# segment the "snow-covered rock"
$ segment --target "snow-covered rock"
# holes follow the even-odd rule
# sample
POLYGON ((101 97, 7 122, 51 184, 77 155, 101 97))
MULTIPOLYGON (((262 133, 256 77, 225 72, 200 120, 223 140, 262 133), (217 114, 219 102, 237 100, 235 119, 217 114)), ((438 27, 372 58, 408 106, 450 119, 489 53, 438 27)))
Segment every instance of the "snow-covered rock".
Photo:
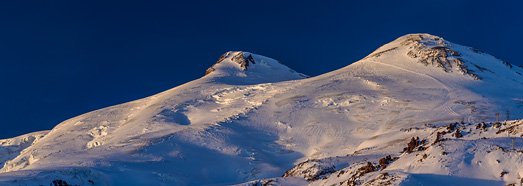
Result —
POLYGON ((275 60, 267 57, 247 52, 237 51, 236 52, 230 51, 221 56, 217 62, 214 65, 207 69, 205 75, 210 79, 214 79, 217 81, 232 84, 239 84, 250 83, 254 84, 278 82, 283 81, 302 79, 309 76, 299 73, 298 73, 275 60))
POLYGON ((212 184, 223 185, 341 185, 352 184, 375 185, 405 185, 459 183, 511 184, 517 182, 523 175, 521 152, 521 120, 503 122, 494 128, 497 113, 510 112, 510 118, 523 118, 523 69, 472 48, 459 45, 428 34, 409 34, 384 45, 365 58, 341 69, 318 76, 307 78, 270 58, 246 52, 226 52, 201 78, 146 98, 90 112, 64 121, 51 130, 38 133, 34 139, 22 136, 13 139, 28 139, 23 142, 15 142, 11 152, 0 156, 6 162, 0 172, 0 184, 5 185, 48 185, 57 180, 79 185, 192 185, 212 184), (507 135, 515 137, 516 150, 510 150, 511 140, 507 135), (447 125, 457 122, 451 131, 447 125))

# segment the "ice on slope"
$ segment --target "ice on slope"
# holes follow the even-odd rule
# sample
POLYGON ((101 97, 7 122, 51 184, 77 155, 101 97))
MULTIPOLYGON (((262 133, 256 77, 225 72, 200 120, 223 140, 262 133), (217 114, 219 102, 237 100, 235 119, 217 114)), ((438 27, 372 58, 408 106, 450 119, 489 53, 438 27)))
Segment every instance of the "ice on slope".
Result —
POLYGON ((38 131, 40 132, 35 132, 8 139, 6 139, 0 140, 0 161, 3 167, 7 162, 5 162, 14 158, 20 154, 25 149, 35 143, 36 143, 50 131, 38 131))
MULTIPOLYGON (((408 129, 424 127, 428 124, 441 125, 459 121, 474 122, 494 119, 494 113, 508 109, 514 113, 513 117, 522 117, 523 86, 519 73, 523 73, 521 68, 507 65, 494 57, 426 34, 414 34, 401 37, 379 49, 364 59, 339 70, 307 79, 272 59, 245 52, 227 52, 208 72, 204 77, 147 98, 95 111, 64 121, 37 142, 28 147, 16 157, 11 159, 1 170, 0 179, 1 183, 31 184, 42 183, 47 184, 54 179, 66 179, 71 183, 87 183, 88 178, 99 184, 126 185, 152 184, 159 185, 236 184, 260 179, 278 177, 301 162, 355 154, 362 159, 378 158, 386 154, 398 153, 396 149, 405 145, 412 136, 428 135, 429 131, 401 132, 408 129), (463 64, 467 66, 466 70, 480 78, 465 73, 463 64), (457 57, 462 63, 456 62, 457 57)), ((407 171, 397 175, 403 179, 412 174, 407 171)), ((297 179, 289 182, 300 183, 304 180, 297 179)), ((276 180, 284 184, 286 179, 276 180)))

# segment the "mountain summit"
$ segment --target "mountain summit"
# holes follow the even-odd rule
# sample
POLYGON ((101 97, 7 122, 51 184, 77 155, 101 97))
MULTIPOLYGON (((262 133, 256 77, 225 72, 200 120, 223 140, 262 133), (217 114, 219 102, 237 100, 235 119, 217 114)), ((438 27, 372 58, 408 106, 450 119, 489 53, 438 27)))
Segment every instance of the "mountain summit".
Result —
POLYGON ((440 37, 427 34, 408 34, 397 39, 381 47, 364 59, 380 58, 383 55, 387 55, 383 58, 391 57, 386 54, 396 55, 396 53, 402 53, 420 63, 424 65, 437 67, 446 72, 458 72, 462 74, 470 76, 477 80, 482 79, 483 75, 488 76, 494 74, 503 76, 503 74, 516 75, 523 76, 521 75, 523 67, 518 67, 494 57, 479 50, 471 47, 466 47, 447 41, 440 37))
POLYGON ((231 83, 243 82, 247 81, 253 83, 266 83, 301 79, 309 77, 303 74, 298 73, 275 60, 267 57, 246 52, 238 51, 234 52, 230 51, 221 56, 216 63, 206 70, 205 76, 220 79, 223 81, 231 83))
MULTIPOLYGON (((240 69, 244 71, 246 71, 248 66, 251 64, 257 64, 252 56, 252 54, 248 54, 246 57, 244 53, 240 51, 241 52, 233 52, 232 56, 229 60, 238 64, 240 69)), ((231 55, 231 52, 227 52, 221 56, 215 64, 208 69, 207 68, 205 76, 206 75, 216 70, 213 67, 223 61, 231 55)))
POLYGON ((201 78, 149 97, 93 111, 64 121, 51 130, 32 133, 9 139, 0 140, 0 160, 4 161, 0 176, 0 184, 5 185, 226 185, 359 185, 475 184, 497 185, 521 183, 523 163, 520 149, 523 144, 523 120, 510 120, 523 117, 523 69, 475 49, 459 45, 428 34, 409 34, 384 45, 365 58, 341 69, 314 77, 307 78, 272 59, 247 52, 226 52, 201 78), (509 137, 515 137, 515 151, 509 137))

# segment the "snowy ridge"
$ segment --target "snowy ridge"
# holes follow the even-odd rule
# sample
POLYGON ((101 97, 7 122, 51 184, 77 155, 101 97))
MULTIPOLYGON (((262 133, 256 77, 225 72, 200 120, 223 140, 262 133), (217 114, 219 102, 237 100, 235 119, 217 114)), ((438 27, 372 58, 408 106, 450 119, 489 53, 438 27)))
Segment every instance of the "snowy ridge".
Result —
POLYGON ((485 53, 426 34, 408 34, 383 46, 365 58, 341 69, 315 77, 307 78, 270 58, 246 52, 227 52, 201 78, 146 98, 90 112, 70 119, 59 124, 52 130, 34 134, 35 138, 19 137, 8 140, 5 144, 14 144, 12 152, 1 156, 6 162, 0 172, 0 184, 5 185, 47 185, 60 182, 75 185, 254 185, 258 184, 277 185, 415 185, 441 180, 451 180, 465 184, 473 183, 500 184, 516 183, 523 175, 521 152, 521 120, 511 120, 497 124, 495 113, 501 113, 500 118, 523 118, 523 69, 500 60, 485 53), (516 150, 509 150, 507 134, 516 137, 516 150), (493 157, 501 157, 498 164, 493 157), (19 142, 12 139, 26 139, 19 142))

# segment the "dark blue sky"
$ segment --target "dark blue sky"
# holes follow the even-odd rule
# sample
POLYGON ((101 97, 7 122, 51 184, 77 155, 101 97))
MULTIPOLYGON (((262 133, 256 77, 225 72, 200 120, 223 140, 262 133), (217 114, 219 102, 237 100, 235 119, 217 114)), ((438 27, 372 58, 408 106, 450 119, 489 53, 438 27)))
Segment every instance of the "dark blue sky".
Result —
POLYGON ((50 129, 62 121, 89 111, 145 97, 201 77, 207 68, 213 64, 222 53, 231 50, 244 50, 274 58, 299 72, 314 76, 344 67, 362 58, 380 46, 404 34, 421 32, 434 34, 453 42, 477 48, 517 65, 523 65, 521 54, 523 39, 523 24, 522 3, 518 0, 498 2, 465 0, 420 1, 331 1, 319 3, 312 1, 258 1, 153 1, 65 1, 0 1, 0 100, 2 104, 0 108, 1 123, 0 138, 7 138, 34 131, 50 129))

